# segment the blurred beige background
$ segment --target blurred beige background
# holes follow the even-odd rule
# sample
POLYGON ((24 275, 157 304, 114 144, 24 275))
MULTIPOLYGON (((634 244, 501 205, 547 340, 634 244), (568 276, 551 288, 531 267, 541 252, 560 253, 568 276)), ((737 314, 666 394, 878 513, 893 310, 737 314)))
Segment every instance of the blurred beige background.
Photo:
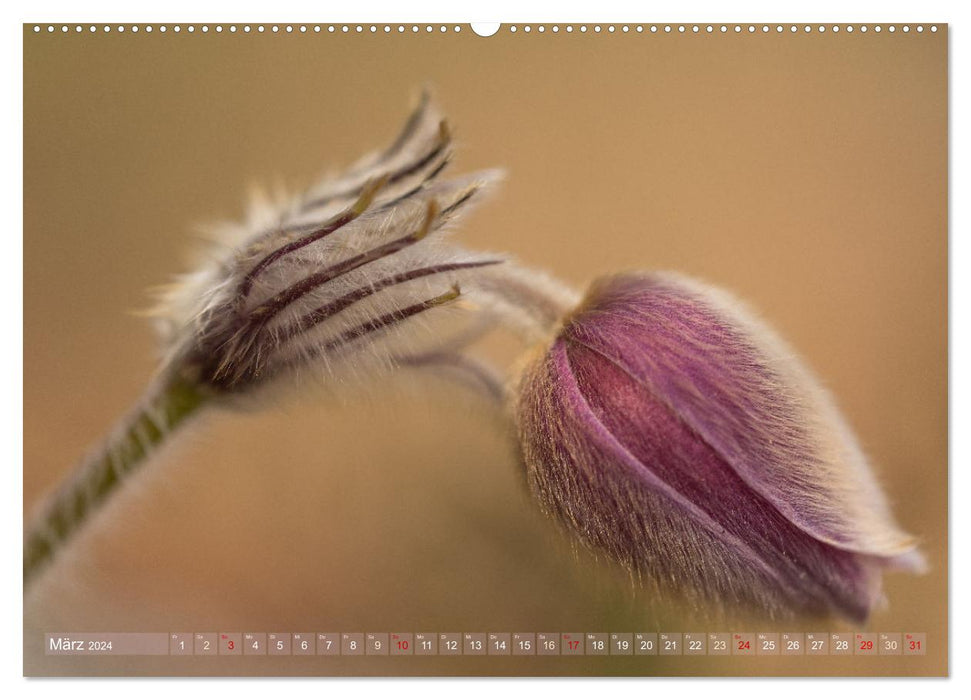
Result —
MULTIPOLYGON (((468 219, 460 237, 469 246, 510 252, 577 285, 618 268, 677 269, 725 287, 752 303, 801 352, 836 396, 876 466, 902 524, 923 539, 931 573, 886 577, 889 608, 872 616, 871 631, 927 631, 930 654, 923 658, 345 659, 53 659, 42 656, 40 631, 708 631, 694 614, 630 593, 622 576, 572 548, 526 499, 511 445, 496 418, 445 386, 417 401, 394 394, 343 407, 302 397, 257 413, 215 413, 161 456, 135 487, 126 490, 25 599, 26 673, 605 674, 941 674, 947 671, 947 29, 934 34, 688 35, 507 33, 479 39, 465 25, 458 35, 228 34, 25 34, 24 501, 27 512, 136 399, 155 366, 153 334, 133 313, 151 303, 146 290, 183 269, 198 224, 239 215, 251 183, 309 184, 327 166, 340 166, 393 139, 419 87, 432 84, 461 141, 453 173, 501 165, 509 176, 499 195, 468 219)), ((843 630, 839 622, 781 624, 795 631, 843 630)), ((748 632, 781 627, 752 620, 748 632)))

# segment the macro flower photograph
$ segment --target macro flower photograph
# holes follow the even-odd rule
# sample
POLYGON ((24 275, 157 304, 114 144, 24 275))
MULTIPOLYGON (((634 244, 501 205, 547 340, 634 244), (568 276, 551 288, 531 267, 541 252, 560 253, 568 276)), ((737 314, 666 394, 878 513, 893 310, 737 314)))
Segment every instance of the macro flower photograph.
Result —
POLYGON ((168 26, 166 31, 24 33, 24 669, 26 675, 544 676, 549 675, 939 675, 947 673, 947 30, 911 35, 767 31, 671 37, 637 24, 602 33, 561 24, 478 37, 466 24, 435 31, 294 24, 291 32, 168 26), (927 653, 910 656, 644 656, 356 655, 254 658, 44 654, 45 635, 90 632, 321 634, 345 633, 649 634, 920 634, 927 653))

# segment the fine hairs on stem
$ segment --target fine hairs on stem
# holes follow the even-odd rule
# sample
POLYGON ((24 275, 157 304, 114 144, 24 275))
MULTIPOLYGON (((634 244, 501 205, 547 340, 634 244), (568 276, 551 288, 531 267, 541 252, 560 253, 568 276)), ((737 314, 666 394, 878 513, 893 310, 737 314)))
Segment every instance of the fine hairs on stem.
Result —
POLYGON ((494 369, 463 351, 464 345, 498 324, 508 325, 528 340, 551 335, 557 316, 575 301, 576 294, 544 275, 532 276, 503 255, 472 253, 450 242, 447 235, 457 221, 500 176, 492 171, 442 180, 440 176, 452 160, 452 132, 426 92, 391 146, 291 200, 269 204, 255 202, 245 223, 224 228, 215 253, 169 288, 156 313, 165 357, 158 375, 131 413, 86 457, 36 511, 25 530, 23 565, 25 585, 29 585, 58 552, 166 440, 207 406, 231 406, 236 399, 271 384, 312 376, 323 382, 359 379, 371 382, 400 366, 443 372, 486 389, 486 395, 500 400, 502 381, 494 369))
POLYGON ((28 528, 25 536, 23 560, 25 584, 30 582, 66 541, 73 536, 145 459, 202 406, 206 399, 198 387, 174 378, 158 380, 149 389, 139 406, 119 422, 108 438, 79 464, 68 478, 44 503, 28 528))

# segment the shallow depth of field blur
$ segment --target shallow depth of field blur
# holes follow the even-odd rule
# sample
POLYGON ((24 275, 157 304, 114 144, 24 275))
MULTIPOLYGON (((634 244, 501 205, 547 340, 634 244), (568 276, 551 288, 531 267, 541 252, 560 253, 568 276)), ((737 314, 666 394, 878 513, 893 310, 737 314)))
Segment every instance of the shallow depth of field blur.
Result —
POLYGON ((624 575, 572 546, 529 502, 505 424, 458 389, 433 384, 418 398, 397 387, 340 403, 309 395, 280 400, 261 412, 210 412, 121 493, 25 598, 25 672, 29 674, 692 674, 943 674, 947 668, 947 121, 946 28, 935 34, 624 34, 508 33, 479 38, 464 25, 460 33, 237 34, 25 33, 24 112, 24 502, 26 513, 135 400, 155 369, 154 334, 137 312, 151 305, 149 289, 183 270, 200 224, 239 215, 251 184, 299 186, 392 140, 422 85, 432 86, 460 142, 451 174, 502 165, 509 175, 500 192, 466 219, 457 236, 470 247, 507 252, 579 286, 602 273, 634 268, 679 270, 731 290, 751 304, 800 351, 837 399, 873 461, 903 526, 920 537, 931 568, 927 576, 887 575, 888 608, 873 615, 866 631, 929 633, 925 658, 354 658, 51 658, 42 653, 43 632, 113 631, 390 632, 843 631, 841 623, 737 621, 732 629, 708 629, 703 614, 632 593, 624 575))

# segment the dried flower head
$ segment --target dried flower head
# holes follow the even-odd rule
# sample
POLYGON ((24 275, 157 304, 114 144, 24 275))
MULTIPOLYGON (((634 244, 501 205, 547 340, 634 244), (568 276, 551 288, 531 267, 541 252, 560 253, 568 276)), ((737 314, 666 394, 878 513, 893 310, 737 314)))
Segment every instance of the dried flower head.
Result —
POLYGON ((761 606, 774 614, 838 615, 860 622, 879 599, 882 567, 920 568, 914 539, 900 531, 854 437, 823 388, 775 335, 726 294, 673 274, 631 275, 600 279, 566 322, 547 352, 525 370, 518 393, 517 416, 529 483, 545 509, 559 517, 588 544, 608 553, 640 577, 693 598, 700 607, 715 602, 761 606))
POLYGON ((193 381, 221 393, 236 393, 287 372, 329 377, 348 367, 364 374, 434 348, 448 332, 438 329, 433 333, 413 321, 460 298, 478 272, 502 262, 500 256, 471 253, 445 240, 444 230, 498 177, 493 171, 443 181, 438 178, 451 159, 451 132, 426 94, 393 144, 378 155, 369 156, 340 177, 328 179, 305 194, 279 204, 256 203, 244 225, 224 228, 220 254, 168 292, 159 316, 169 365, 193 381))

